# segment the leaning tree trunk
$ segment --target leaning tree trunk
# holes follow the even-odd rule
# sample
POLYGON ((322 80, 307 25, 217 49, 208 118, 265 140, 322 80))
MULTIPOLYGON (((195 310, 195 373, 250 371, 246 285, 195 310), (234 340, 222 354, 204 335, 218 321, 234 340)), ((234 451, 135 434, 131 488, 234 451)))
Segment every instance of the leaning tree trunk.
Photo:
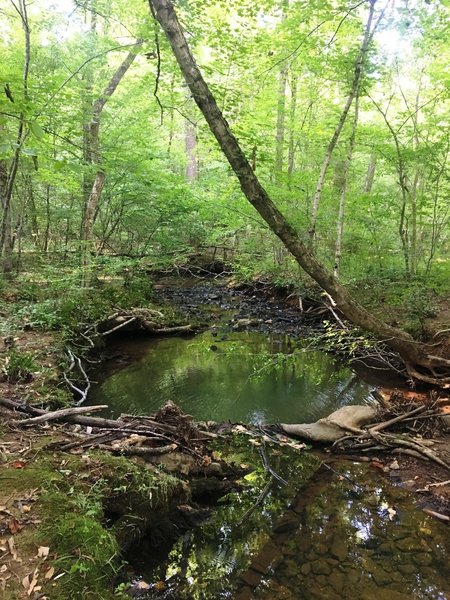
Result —
POLYGON ((188 45, 170 0, 148 0, 167 37, 180 68, 195 100, 239 181, 243 192, 252 205, 295 258, 301 268, 306 272, 332 297, 343 314, 356 325, 373 333, 401 356, 411 376, 432 383, 450 386, 450 378, 444 370, 450 371, 450 360, 428 354, 428 349, 414 340, 411 335, 378 319, 358 303, 344 286, 321 264, 296 231, 274 204, 255 174, 219 108, 215 99, 203 78, 188 45), (443 371, 441 376, 436 375, 434 368, 443 371))

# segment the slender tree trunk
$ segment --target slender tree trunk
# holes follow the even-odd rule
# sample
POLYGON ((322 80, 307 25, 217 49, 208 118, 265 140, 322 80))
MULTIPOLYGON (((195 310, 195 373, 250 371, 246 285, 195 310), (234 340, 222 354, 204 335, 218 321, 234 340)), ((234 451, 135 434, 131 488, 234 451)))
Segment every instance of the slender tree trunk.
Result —
POLYGON ((331 160, 333 153, 338 141, 347 117, 349 111, 358 89, 361 79, 365 58, 373 33, 371 30, 374 14, 375 0, 370 0, 370 8, 364 34, 355 64, 352 85, 338 123, 333 135, 328 145, 322 164, 313 199, 311 211, 309 235, 311 245, 313 244, 316 234, 317 219, 320 200, 325 179, 331 160))
MULTIPOLYGON (((198 170, 197 147, 197 133, 195 124, 188 115, 184 120, 185 130, 185 151, 186 161, 185 174, 187 181, 192 182, 198 180, 198 170)), ((192 101, 188 88, 186 94, 187 105, 191 105, 192 101)))
MULTIPOLYGON (((6 185, 2 186, 2 195, 1 200, 2 218, 0 230, 0 255, 4 258, 2 267, 5 273, 12 271, 12 262, 11 257, 12 247, 8 240, 11 240, 12 234, 10 230, 11 224, 11 218, 10 213, 14 187, 20 161, 20 155, 23 145, 28 134, 26 130, 26 121, 23 111, 19 116, 19 122, 16 143, 16 147, 12 161, 7 172, 7 176, 6 185)), ((28 81, 31 56, 31 35, 28 18, 26 0, 19 0, 17 8, 21 18, 22 28, 24 33, 25 45, 23 73, 22 79, 23 91, 23 97, 25 102, 29 99, 28 86, 28 81)))
POLYGON ((288 153, 288 166, 287 171, 289 179, 291 178, 294 170, 295 150, 295 120, 296 116, 297 94, 297 75, 291 72, 291 78, 290 82, 291 88, 291 92, 289 116, 289 130, 288 153))
POLYGON ((275 172, 275 177, 277 178, 282 174, 284 166, 284 153, 285 131, 285 120, 286 98, 286 92, 288 72, 287 66, 280 70, 279 75, 278 101, 277 108, 276 140, 275 172))
POLYGON ((89 158, 94 166, 96 164, 97 170, 89 196, 86 201, 82 224, 81 243, 82 241, 82 265, 84 269, 83 278, 83 285, 87 285, 89 281, 88 265, 90 264, 90 257, 92 249, 92 235, 95 216, 105 182, 106 176, 100 165, 101 161, 99 143, 100 145, 99 137, 101 117, 104 106, 115 91, 123 77, 130 67, 137 55, 139 47, 143 44, 142 40, 137 40, 135 48, 129 52, 110 80, 100 97, 94 102, 92 112, 92 117, 89 127, 88 143, 89 153, 89 158))
POLYGON ((437 365, 450 370, 450 360, 428 355, 424 347, 416 342, 408 333, 382 322, 362 307, 326 268, 320 263, 295 230, 274 204, 256 176, 203 78, 188 45, 170 0, 149 0, 157 19, 165 32, 181 70, 196 102, 203 114, 211 130, 239 180, 243 191, 249 201, 254 207, 295 258, 300 266, 332 297, 345 316, 359 326, 374 333, 402 357, 411 376, 445 385, 450 382, 450 377, 424 374, 417 369, 437 365))
POLYGON ((347 156, 343 166, 343 170, 341 184, 337 226, 334 262, 334 276, 337 278, 339 274, 340 262, 342 251, 342 242, 344 227, 345 204, 349 172, 351 165, 355 140, 358 121, 359 106, 358 97, 356 95, 355 104, 355 112, 353 122, 352 130, 349 142, 347 156))
POLYGON ((373 185, 376 168, 376 156, 373 152, 370 156, 369 161, 366 177, 364 188, 364 193, 370 193, 372 189, 373 185))

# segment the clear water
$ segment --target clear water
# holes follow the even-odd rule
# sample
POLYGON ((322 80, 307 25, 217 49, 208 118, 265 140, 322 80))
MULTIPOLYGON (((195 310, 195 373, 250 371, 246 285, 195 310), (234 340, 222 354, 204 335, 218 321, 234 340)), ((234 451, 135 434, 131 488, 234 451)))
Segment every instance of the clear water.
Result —
POLYGON ((248 332, 223 332, 212 330, 191 338, 171 337, 152 339, 121 340, 119 350, 134 360, 125 367, 112 369, 94 389, 89 402, 107 404, 113 414, 128 413, 150 414, 156 411, 169 399, 197 420, 261 422, 310 422, 326 416, 341 405, 362 403, 370 395, 370 386, 328 354, 319 351, 309 350, 285 336, 248 332))
POLYGON ((375 600, 450 599, 450 538, 446 527, 418 510, 411 494, 390 485, 389 481, 368 466, 359 464, 333 465, 332 470, 323 467, 314 473, 319 464, 311 454, 298 453, 287 447, 266 449, 271 466, 288 482, 286 486, 275 482, 260 506, 249 515, 268 478, 255 448, 248 450, 248 440, 236 440, 233 449, 238 460, 256 466, 255 471, 246 477, 241 491, 228 495, 214 512, 210 521, 201 527, 187 532, 165 556, 157 556, 157 547, 148 553, 143 546, 136 546, 128 558, 151 589, 146 597, 178 600, 257 600, 375 600))

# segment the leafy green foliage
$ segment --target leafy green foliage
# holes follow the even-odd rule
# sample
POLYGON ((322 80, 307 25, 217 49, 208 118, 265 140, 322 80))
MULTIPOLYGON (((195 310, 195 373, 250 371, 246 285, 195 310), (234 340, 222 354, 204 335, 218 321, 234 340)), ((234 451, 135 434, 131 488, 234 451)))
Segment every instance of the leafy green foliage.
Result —
POLYGON ((6 354, 2 361, 3 365, 3 371, 8 382, 13 383, 20 383, 29 381, 31 379, 33 372, 37 370, 37 367, 32 353, 11 348, 6 354))

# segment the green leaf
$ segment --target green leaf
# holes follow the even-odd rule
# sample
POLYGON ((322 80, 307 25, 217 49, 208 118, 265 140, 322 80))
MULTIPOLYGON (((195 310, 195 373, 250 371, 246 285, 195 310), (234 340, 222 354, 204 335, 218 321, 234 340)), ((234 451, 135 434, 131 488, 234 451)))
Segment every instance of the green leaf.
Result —
POLYGON ((20 151, 26 156, 35 157, 38 155, 37 150, 36 150, 32 148, 24 148, 20 151))
POLYGON ((41 126, 38 123, 35 122, 31 123, 30 129, 32 133, 38 140, 42 140, 45 135, 45 133, 41 126))

